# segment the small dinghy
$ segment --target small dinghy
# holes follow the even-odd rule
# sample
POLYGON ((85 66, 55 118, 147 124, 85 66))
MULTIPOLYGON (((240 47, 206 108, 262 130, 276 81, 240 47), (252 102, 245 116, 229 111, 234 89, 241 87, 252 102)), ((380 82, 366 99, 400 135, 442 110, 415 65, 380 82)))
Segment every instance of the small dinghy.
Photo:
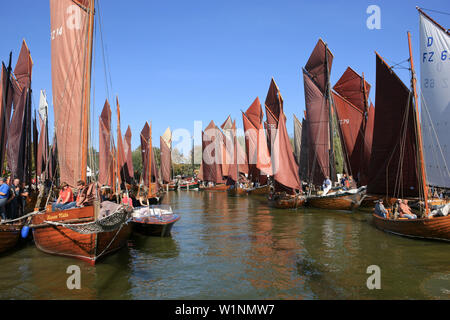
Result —
POLYGON ((132 221, 133 227, 135 231, 146 235, 153 236, 167 237, 171 235, 171 230, 176 221, 180 220, 180 216, 174 214, 171 207, 167 205, 155 205, 153 206, 139 207, 135 209, 134 208, 132 221))

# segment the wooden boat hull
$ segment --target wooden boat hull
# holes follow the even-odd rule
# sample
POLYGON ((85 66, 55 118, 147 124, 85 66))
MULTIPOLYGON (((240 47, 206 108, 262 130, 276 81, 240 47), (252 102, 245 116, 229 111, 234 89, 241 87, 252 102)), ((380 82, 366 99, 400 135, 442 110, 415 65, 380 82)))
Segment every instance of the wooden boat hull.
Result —
POLYGON ((281 196, 275 195, 271 197, 270 196, 268 201, 269 205, 269 206, 280 209, 293 209, 298 208, 304 206, 304 205, 306 201, 306 197, 302 196, 281 196))
POLYGON ((178 185, 170 185, 169 183, 168 190, 171 191, 176 191, 178 189, 178 185))
POLYGON ((17 244, 19 240, 21 231, 23 224, 3 224, 5 225, 0 225, 0 253, 2 253, 7 251, 15 247, 17 244))
POLYGON ((61 222, 78 219, 94 220, 94 206, 89 207, 77 208, 63 211, 53 212, 47 212, 33 216, 32 224, 36 226, 33 230, 33 236, 37 248, 46 253, 80 259, 93 265, 101 258, 118 250, 126 244, 132 230, 131 224, 124 224, 115 231, 89 234, 81 234, 65 227, 45 224, 44 221, 50 221, 61 222))
POLYGON ((204 191, 227 191, 230 187, 230 186, 223 184, 224 185, 220 184, 222 185, 217 185, 213 187, 200 187, 199 190, 204 191))
POLYGON ((244 189, 239 187, 237 188, 229 188, 227 191, 228 195, 231 196, 247 196, 247 191, 244 189))
POLYGON ((362 197, 360 193, 353 194, 333 195, 319 197, 314 196, 307 199, 308 204, 313 207, 321 209, 336 210, 345 210, 350 211, 356 209, 360 206, 361 197, 362 197))
POLYGON ((270 185, 266 185, 258 187, 257 187, 250 189, 247 191, 249 195, 268 195, 270 192, 270 185))
POLYGON ((133 218, 132 223, 133 227, 133 231, 146 235, 151 236, 167 237, 171 236, 171 230, 173 226, 180 218, 180 216, 173 214, 170 215, 154 216, 142 218, 133 218))
POLYGON ((373 214, 373 224, 379 229, 394 234, 408 237, 433 240, 450 241, 450 216, 441 217, 437 217, 429 219, 385 219, 373 214))

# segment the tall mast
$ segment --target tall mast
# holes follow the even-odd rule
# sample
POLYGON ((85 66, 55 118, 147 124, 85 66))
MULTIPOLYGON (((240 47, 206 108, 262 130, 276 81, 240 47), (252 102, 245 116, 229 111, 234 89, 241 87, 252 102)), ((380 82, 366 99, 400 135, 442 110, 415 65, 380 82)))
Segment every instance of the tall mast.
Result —
POLYGON ((153 154, 152 147, 152 124, 150 124, 150 133, 148 143, 148 164, 149 162, 148 169, 148 181, 149 185, 148 194, 148 198, 151 198, 153 194, 152 191, 152 152, 153 154))
POLYGON ((87 51, 86 58, 85 73, 84 96, 83 100, 84 102, 82 110, 83 117, 82 118, 82 149, 81 180, 86 181, 87 177, 87 166, 88 144, 89 130, 90 108, 90 92, 91 76, 92 54, 93 33, 94 17, 94 0, 90 0, 89 7, 87 8, 89 16, 89 21, 87 33, 88 33, 87 51))
POLYGON ((425 164, 423 152, 423 144, 422 139, 421 128, 419 120, 419 114, 417 102, 416 79, 413 58, 412 54, 411 39, 410 32, 407 32, 408 38, 409 53, 410 57, 409 59, 410 63, 411 73, 411 82, 413 93, 413 103, 415 110, 415 121, 417 136, 418 148, 418 152, 417 159, 420 170, 419 183, 423 189, 424 198, 425 206, 425 215, 428 215, 428 188, 426 183, 426 179, 425 164))

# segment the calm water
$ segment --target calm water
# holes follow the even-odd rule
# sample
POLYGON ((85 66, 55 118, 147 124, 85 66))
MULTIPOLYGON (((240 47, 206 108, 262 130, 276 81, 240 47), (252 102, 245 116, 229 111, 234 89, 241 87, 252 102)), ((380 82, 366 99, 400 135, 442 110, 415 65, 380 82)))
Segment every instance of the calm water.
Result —
POLYGON ((326 212, 312 209, 290 210, 277 210, 268 208, 263 198, 229 198, 226 193, 190 192, 170 192, 163 201, 171 204, 181 218, 174 226, 171 238, 154 238, 135 235, 129 242, 128 247, 105 259, 95 268, 77 260, 44 254, 30 244, 0 257, 0 299, 7 299, 450 299, 450 244, 413 240, 387 234, 377 230, 370 223, 370 213, 326 212), (81 290, 68 290, 66 268, 73 263, 81 267, 81 290), (378 265, 381 269, 381 290, 369 290, 365 284, 370 275, 365 272, 369 265, 378 265))

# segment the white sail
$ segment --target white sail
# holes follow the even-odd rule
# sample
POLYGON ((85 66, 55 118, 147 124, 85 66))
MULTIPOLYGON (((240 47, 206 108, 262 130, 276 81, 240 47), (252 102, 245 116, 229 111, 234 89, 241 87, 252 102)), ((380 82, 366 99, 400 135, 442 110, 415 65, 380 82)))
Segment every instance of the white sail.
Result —
POLYGON ((420 69, 421 95, 420 99, 421 103, 421 117, 423 142, 426 166, 427 180, 428 185, 450 188, 450 146, 449 142, 450 132, 450 36, 442 27, 438 25, 423 14, 419 12, 420 36, 420 69))
POLYGON ((39 111, 38 111, 42 120, 45 121, 46 121, 47 116, 48 112, 48 104, 45 91, 41 90, 40 92, 39 111))

